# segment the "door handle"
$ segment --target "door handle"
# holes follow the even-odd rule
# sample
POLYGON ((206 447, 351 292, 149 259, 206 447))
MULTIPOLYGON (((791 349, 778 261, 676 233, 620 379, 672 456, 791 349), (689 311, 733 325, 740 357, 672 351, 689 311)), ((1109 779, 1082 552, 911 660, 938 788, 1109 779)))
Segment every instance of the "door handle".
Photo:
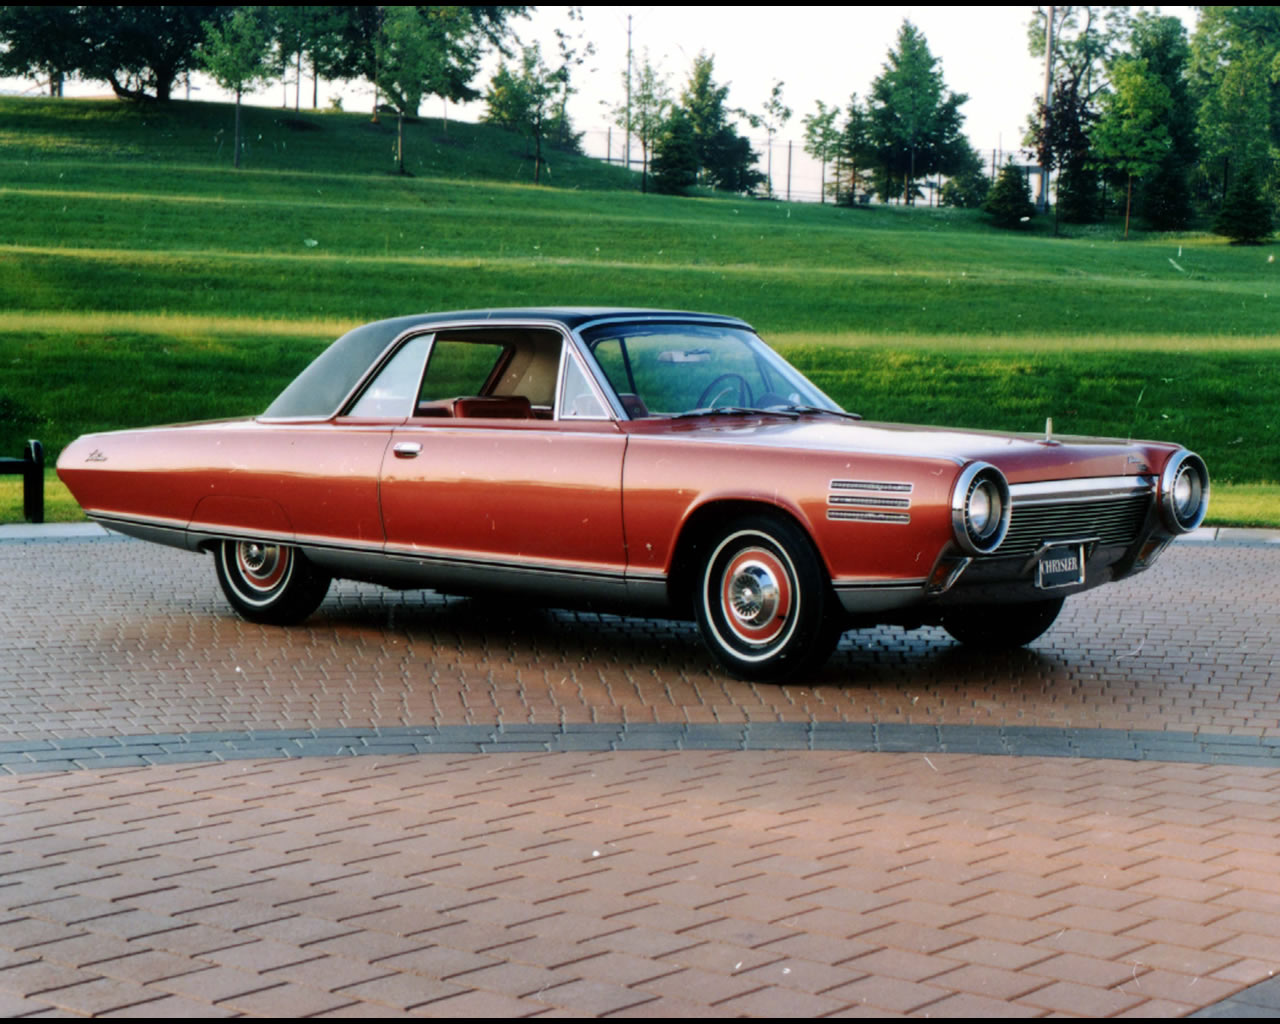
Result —
POLYGON ((420 454, 422 447, 420 443, 414 442, 398 442, 393 447, 393 453, 398 458, 415 458, 420 454))

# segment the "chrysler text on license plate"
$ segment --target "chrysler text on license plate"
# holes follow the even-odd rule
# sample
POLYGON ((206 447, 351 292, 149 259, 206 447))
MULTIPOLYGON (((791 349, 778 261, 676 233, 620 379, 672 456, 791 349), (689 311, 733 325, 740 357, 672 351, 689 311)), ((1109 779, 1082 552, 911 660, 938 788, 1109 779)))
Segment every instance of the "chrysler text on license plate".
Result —
POLYGON ((1079 543, 1048 546, 1037 555, 1036 586, 1042 589, 1049 589, 1082 584, 1085 578, 1084 545, 1079 543))

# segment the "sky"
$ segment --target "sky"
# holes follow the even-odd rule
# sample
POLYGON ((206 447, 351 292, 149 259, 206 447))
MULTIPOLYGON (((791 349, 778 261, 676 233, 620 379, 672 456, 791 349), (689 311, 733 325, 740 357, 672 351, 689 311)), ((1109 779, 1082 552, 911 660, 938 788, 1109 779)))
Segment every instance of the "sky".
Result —
MULTIPOLYGON (((612 141, 612 156, 621 159, 621 131, 615 127, 610 141, 611 110, 623 101, 629 14, 633 49, 637 62, 646 55, 667 76, 677 96, 697 55, 704 50, 714 58, 716 83, 729 86, 729 105, 757 112, 763 106, 776 80, 783 82, 783 99, 794 115, 774 140, 774 191, 783 191, 787 141, 792 142, 792 185, 797 197, 817 198, 819 168, 802 153, 803 116, 815 112, 817 100, 844 108, 855 91, 864 99, 880 71, 905 19, 920 29, 940 63, 945 83, 953 92, 966 94, 965 132, 988 162, 994 149, 1007 154, 1019 148, 1028 116, 1043 87, 1043 64, 1028 53, 1027 34, 1033 7, 671 7, 583 6, 581 21, 570 21, 567 6, 540 6, 530 18, 511 23, 521 42, 539 42, 548 61, 556 52, 555 28, 581 34, 595 46, 595 54, 573 76, 579 92, 571 101, 570 114, 589 154, 603 157, 612 141)), ((361 109, 373 101, 368 85, 321 83, 321 105, 340 92, 347 110, 361 109)), ((278 83, 263 90, 249 101, 278 106, 286 90, 278 83)), ((483 113, 483 103, 449 107, 448 116, 477 121, 483 113)), ((1160 12, 1181 17, 1191 30, 1195 21, 1193 7, 1162 7, 1160 12)), ((196 99, 222 99, 215 86, 197 78, 196 99)), ((766 137, 743 124, 738 127, 763 154, 766 137)), ((491 56, 474 84, 482 90, 498 60, 491 56)), ((443 103, 429 98, 420 110, 424 116, 441 116, 443 103)), ((11 80, 2 84, 10 91, 31 87, 11 80)), ((310 99, 310 80, 303 88, 304 103, 310 99)), ((288 103, 293 106, 293 88, 288 87, 288 103)))

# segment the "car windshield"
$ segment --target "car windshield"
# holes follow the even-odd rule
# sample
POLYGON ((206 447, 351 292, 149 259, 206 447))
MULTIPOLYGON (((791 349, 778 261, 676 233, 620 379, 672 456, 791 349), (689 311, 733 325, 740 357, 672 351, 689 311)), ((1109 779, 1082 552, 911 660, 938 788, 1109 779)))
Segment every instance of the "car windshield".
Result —
POLYGON ((587 345, 631 418, 683 415, 733 409, 818 409, 839 412, 837 405, 749 331, 727 326, 646 323, 601 325, 583 332, 587 345))

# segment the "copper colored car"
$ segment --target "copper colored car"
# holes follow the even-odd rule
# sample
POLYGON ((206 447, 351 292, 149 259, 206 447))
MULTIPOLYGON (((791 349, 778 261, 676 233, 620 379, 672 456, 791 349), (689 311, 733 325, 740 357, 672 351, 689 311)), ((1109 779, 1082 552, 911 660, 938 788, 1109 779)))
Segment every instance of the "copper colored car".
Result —
POLYGON ((1206 513, 1210 481, 1203 460, 1180 446, 1163 443, 970 432, 866 422, 844 411, 769 348, 741 320, 715 315, 629 309, 518 309, 409 316, 360 326, 334 342, 257 418, 90 434, 66 447, 57 471, 91 518, 121 533, 212 555, 222 590, 239 615, 256 622, 283 624, 302 621, 318 607, 334 577, 452 593, 505 592, 545 605, 695 618, 710 652, 731 673, 750 680, 793 680, 822 664, 845 629, 874 624, 939 625, 962 643, 992 647, 1027 644, 1050 628, 1066 597, 1147 569, 1173 537, 1197 528, 1206 513))

